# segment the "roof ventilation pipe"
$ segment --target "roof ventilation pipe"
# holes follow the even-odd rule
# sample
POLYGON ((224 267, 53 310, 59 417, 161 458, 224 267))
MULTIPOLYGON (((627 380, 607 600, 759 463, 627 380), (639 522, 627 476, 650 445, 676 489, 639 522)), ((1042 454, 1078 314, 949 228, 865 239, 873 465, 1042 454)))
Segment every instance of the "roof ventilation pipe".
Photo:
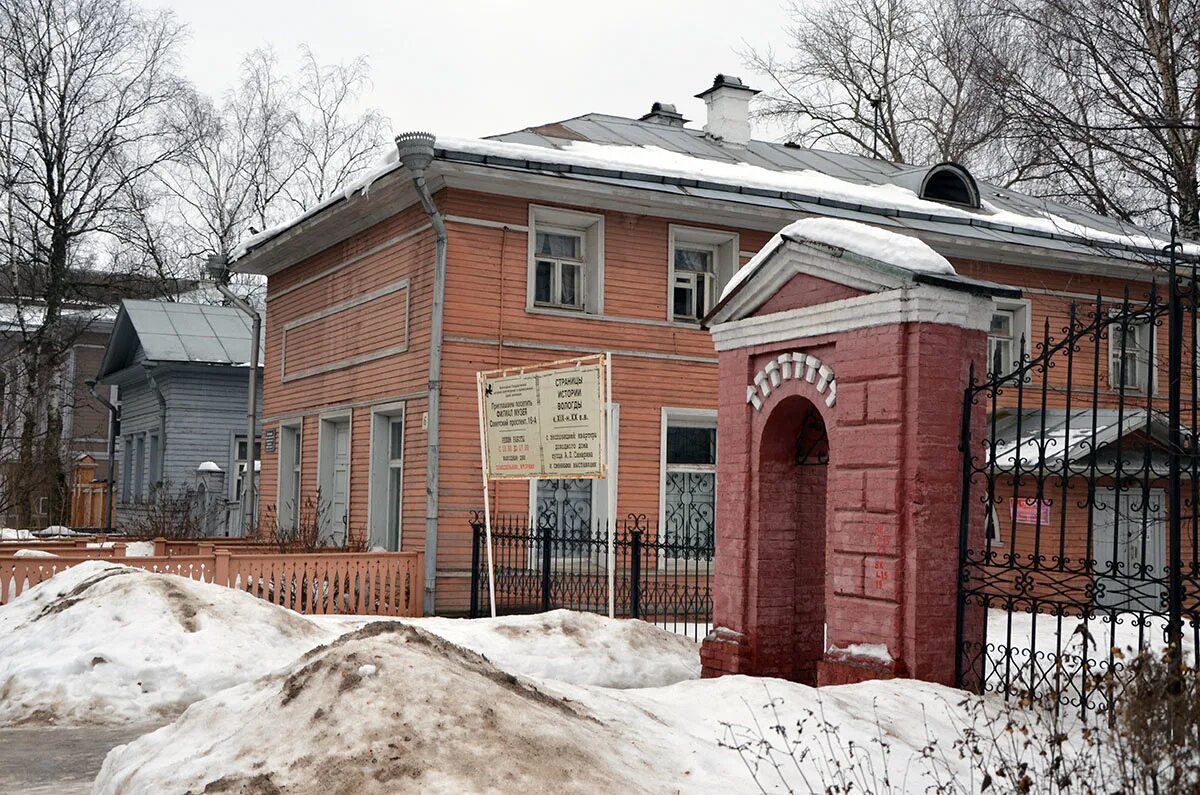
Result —
POLYGON ((749 100, 760 92, 745 85, 739 77, 717 74, 711 87, 695 96, 704 100, 707 108, 707 119, 704 130, 709 136, 728 144, 744 146, 751 141, 751 129, 749 119, 749 100))
POLYGON ((417 194, 435 232, 436 242, 431 318, 427 408, 428 418, 426 468, 425 587, 423 611, 427 614, 434 613, 437 565, 439 499, 439 443, 440 383, 442 363, 447 244, 447 234, 444 221, 435 204, 425 179, 425 170, 434 160, 434 135, 423 132, 407 132, 395 137, 399 162, 411 173, 417 194))
POLYGON ((654 102, 649 113, 642 116, 638 121, 646 121, 672 127, 682 128, 687 121, 677 110, 674 104, 660 102, 654 102))

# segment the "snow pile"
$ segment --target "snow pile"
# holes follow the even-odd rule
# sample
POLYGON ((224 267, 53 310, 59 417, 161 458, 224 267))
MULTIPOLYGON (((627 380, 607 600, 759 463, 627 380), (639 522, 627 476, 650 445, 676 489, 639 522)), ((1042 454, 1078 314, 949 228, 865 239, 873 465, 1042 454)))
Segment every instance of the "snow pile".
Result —
MULTIPOLYGON (((560 609, 536 615, 472 619, 429 618, 404 619, 404 623, 411 624, 485 657, 502 670, 523 676, 557 680, 574 684, 613 688, 656 687, 700 677, 699 645, 686 638, 641 621, 621 619, 614 620, 600 615, 560 609)), ((315 621, 331 626, 361 624, 363 619, 316 616, 315 621)))
POLYGON ((287 792, 291 793, 500 792, 637 792, 650 790, 656 771, 647 756, 628 744, 621 727, 602 724, 577 706, 503 672, 480 657, 414 627, 396 622, 375 622, 305 656, 289 669, 194 704, 174 723, 109 753, 92 792, 140 793, 222 791, 287 792), (268 741, 286 729, 288 742, 268 741))
POLYGON ((0 528, 0 540, 6 541, 15 540, 33 540, 35 537, 29 530, 9 528, 0 528))
POLYGON ((331 633, 298 615, 242 592, 173 575, 151 573, 105 561, 90 561, 68 568, 0 608, 0 726, 26 722, 118 724, 174 715, 194 701, 286 665, 310 648, 331 638, 331 633))
POLYGON ((20 558, 55 558, 60 556, 44 549, 28 548, 22 548, 17 550, 13 553, 13 557, 20 558))
POLYGON ((775 252, 785 239, 812 241, 832 246, 906 270, 945 274, 954 274, 955 270, 947 260, 919 239, 862 223, 840 219, 808 218, 793 222, 781 230, 743 266, 739 269, 726 285, 721 294, 722 301, 751 275, 775 252))
POLYGON ((154 554, 154 541, 133 541, 127 543, 125 550, 126 557, 152 557, 154 554))
MULTIPOLYGON (((660 688, 619 690, 513 678, 484 659, 412 625, 377 621, 305 656, 291 668, 194 704, 174 723, 109 753, 92 792, 131 795, 167 791, 358 792, 671 792, 722 793, 758 790, 738 752, 719 744, 746 740, 751 725, 793 727, 812 710, 838 726, 838 740, 858 745, 874 757, 877 771, 885 767, 877 742, 881 729, 891 749, 887 769, 900 791, 923 792, 927 784, 914 759, 935 735, 949 747, 965 717, 957 706, 965 695, 945 687, 900 680, 818 690, 791 682, 736 676, 683 682, 660 688), (303 727, 282 743, 263 742, 281 727, 303 727)), ((822 762, 814 757, 782 772, 794 792, 809 792, 822 762)), ((617 656, 636 657, 637 649, 613 649, 617 656)), ((535 649, 541 641, 534 634, 526 641, 535 649)))

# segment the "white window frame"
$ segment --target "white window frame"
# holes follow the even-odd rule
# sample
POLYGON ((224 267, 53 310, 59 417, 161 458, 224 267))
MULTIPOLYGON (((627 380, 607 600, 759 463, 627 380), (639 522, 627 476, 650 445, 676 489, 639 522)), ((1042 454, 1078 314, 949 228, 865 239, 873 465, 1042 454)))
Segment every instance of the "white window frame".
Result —
POLYGON ((121 483, 121 503, 126 504, 133 502, 133 473, 134 469, 133 460, 133 434, 122 435, 122 468, 120 473, 121 483))
MULTIPOLYGON (((1030 352, 1032 348, 1032 321, 1031 302, 1027 299, 1006 299, 998 298, 994 299, 993 312, 1007 312, 1012 313, 1012 347, 1017 356, 1023 360, 1030 352), (1021 339, 1023 335, 1025 343, 1023 350, 1021 346, 1021 339)), ((990 373, 993 365, 992 344, 992 339, 989 331, 988 338, 988 346, 985 372, 990 373)), ((1009 357, 1008 361, 1003 362, 1004 367, 1012 369, 1012 362, 1017 357, 1009 357)), ((1006 370, 999 375, 1005 375, 1011 370, 1006 370)))
POLYGON ((276 521, 285 529, 295 529, 299 523, 303 469, 303 420, 280 422, 277 456, 277 492, 276 521), (284 511, 289 512, 285 518, 284 511))
MULTIPOLYGON (((668 469, 667 454, 667 434, 669 426, 717 428, 717 411, 713 409, 705 409, 670 407, 662 407, 660 419, 659 514, 658 525, 660 536, 660 543, 665 540, 666 524, 666 498, 668 469)), ((717 463, 710 465, 672 465, 671 470, 712 472, 714 476, 714 495, 719 485, 716 480, 717 474, 717 463)), ((666 556, 665 552, 660 552, 658 564, 661 568, 678 559, 666 556)), ((714 542, 716 531, 715 503, 714 505, 714 542)), ((699 566, 701 561, 689 561, 689 565, 699 566)))
POLYGON ((156 430, 148 434, 148 440, 147 444, 149 493, 153 495, 159 487, 163 485, 162 468, 162 451, 160 435, 156 430))
MULTIPOLYGON (((347 461, 347 488, 345 522, 343 544, 348 536, 352 518, 353 459, 354 427, 353 412, 349 409, 325 412, 319 415, 317 428, 318 438, 317 471, 317 486, 322 500, 332 505, 330 490, 325 487, 332 483, 336 451, 332 443, 337 424, 345 423, 347 427, 349 450, 347 461)), ((320 528, 322 541, 330 540, 335 528, 335 517, 330 513, 325 516, 325 527, 320 528)), ((318 505, 317 509, 319 513, 322 507, 318 505)))
MULTIPOLYGON (((247 438, 245 433, 233 433, 231 437, 230 471, 232 475, 228 484, 228 497, 230 501, 241 501, 241 496, 238 492, 237 486, 238 482, 249 468, 248 462, 239 457, 238 445, 247 438)), ((258 453, 253 460, 261 465, 262 444, 263 440, 261 433, 255 435, 255 443, 258 453)), ((247 450, 247 457, 252 453, 248 445, 247 450)))
POLYGON ((604 215, 541 205, 530 204, 527 237, 527 273, 526 308, 527 312, 558 314, 567 316, 592 315, 604 315, 604 215), (536 273, 536 240, 538 231, 581 236, 582 246, 582 261, 580 285, 581 306, 574 308, 540 304, 535 301, 536 273))
MULTIPOLYGON (((1149 368, 1146 367, 1146 360, 1137 361, 1135 372, 1139 380, 1145 378, 1147 368, 1149 372, 1149 383, 1127 384, 1124 388, 1125 394, 1144 395, 1149 394, 1154 395, 1158 393, 1157 332, 1152 318, 1147 317, 1136 323, 1129 323, 1127 327, 1131 331, 1137 328, 1145 328, 1149 335, 1146 354, 1148 358, 1149 368)), ((1120 321, 1108 325, 1108 372, 1109 388, 1113 391, 1121 391, 1117 369, 1120 352, 1120 344, 1115 332, 1119 333, 1123 327, 1120 321)), ((1127 346, 1126 354, 1130 353, 1127 346)))
POLYGON ((579 242, 580 259, 575 259, 534 253, 534 303, 536 307, 544 309, 555 309, 573 312, 582 312, 586 310, 588 293, 587 284, 587 246, 586 231, 543 225, 533 233, 536 253, 536 239, 539 234, 548 234, 576 238, 579 242), (551 280, 551 299, 546 302, 538 302, 536 296, 537 266, 544 262, 550 263, 554 268, 551 280), (576 302, 571 304, 564 303, 561 296, 563 279, 562 274, 563 268, 575 267, 579 271, 576 280, 576 302))
POLYGON ((403 543, 404 468, 408 445, 407 434, 408 430, 405 402, 373 406, 371 419, 368 515, 369 542, 372 547, 378 546, 393 551, 401 551, 403 543), (399 469, 399 512, 393 550, 389 524, 390 518, 392 472, 399 469), (391 425, 398 421, 401 427, 402 441, 401 457, 397 459, 390 458, 390 441, 391 425))
POLYGON ((669 228, 669 241, 667 279, 666 320, 673 324, 696 327, 703 316, 695 320, 677 319, 674 314, 675 258, 676 247, 694 249, 711 249, 714 253, 713 261, 715 286, 710 301, 710 308, 716 304, 724 287, 740 267, 740 237, 737 233, 671 224, 669 228))

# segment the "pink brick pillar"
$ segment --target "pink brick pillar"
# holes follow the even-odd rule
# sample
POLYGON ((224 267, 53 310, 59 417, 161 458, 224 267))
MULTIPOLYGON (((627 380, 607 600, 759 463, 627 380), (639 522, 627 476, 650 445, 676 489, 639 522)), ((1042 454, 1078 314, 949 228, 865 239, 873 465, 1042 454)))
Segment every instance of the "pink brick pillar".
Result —
MULTIPOLYGON (((720 494, 714 588, 714 629, 701 648, 704 676, 750 672, 832 684, 903 675, 953 685, 956 653, 956 610, 962 458, 959 449, 962 398, 970 360, 982 361, 987 341, 983 331, 943 323, 911 322, 852 329, 818 338, 797 339, 721 351, 718 456, 720 494), (758 408, 747 402, 747 389, 781 353, 801 349, 836 372, 836 404, 830 408, 811 380, 791 378, 771 387, 758 408), (794 444, 810 411, 817 411, 829 431, 829 464, 825 467, 797 467, 794 444)), ((981 616, 967 615, 967 631, 978 632, 981 616)), ((976 438, 983 438, 981 409, 973 417, 976 438)))

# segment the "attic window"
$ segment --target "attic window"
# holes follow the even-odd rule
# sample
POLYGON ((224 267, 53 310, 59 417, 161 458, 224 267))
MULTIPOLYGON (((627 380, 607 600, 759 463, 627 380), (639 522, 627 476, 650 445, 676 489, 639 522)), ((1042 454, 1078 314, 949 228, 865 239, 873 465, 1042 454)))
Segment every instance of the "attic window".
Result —
POLYGON ((922 184, 920 194, 921 198, 939 202, 976 208, 980 206, 978 191, 973 178, 966 170, 954 164, 948 163, 935 166, 928 172, 922 184))

